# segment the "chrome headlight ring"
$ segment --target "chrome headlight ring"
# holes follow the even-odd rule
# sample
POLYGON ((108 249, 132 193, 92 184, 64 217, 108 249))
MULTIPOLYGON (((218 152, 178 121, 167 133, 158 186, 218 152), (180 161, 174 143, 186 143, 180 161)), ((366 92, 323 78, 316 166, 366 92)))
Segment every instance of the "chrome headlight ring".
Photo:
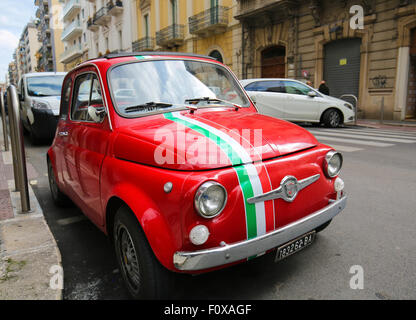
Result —
POLYGON ((226 189, 220 183, 213 181, 207 181, 202 184, 198 189, 195 195, 194 202, 195 208, 198 213, 201 217, 210 219, 215 217, 219 215, 223 210, 227 202, 227 197, 228 197, 226 189), (211 212, 214 212, 211 214, 208 212, 206 210, 207 205, 203 206, 203 201, 206 201, 208 196, 210 192, 218 191, 220 189, 223 193, 223 198, 222 202, 223 203, 219 202, 217 208, 211 212))
POLYGON ((342 167, 343 161, 343 159, 342 154, 334 150, 331 150, 326 154, 325 158, 324 167, 324 171, 327 176, 327 177, 332 178, 336 177, 339 173, 342 167))

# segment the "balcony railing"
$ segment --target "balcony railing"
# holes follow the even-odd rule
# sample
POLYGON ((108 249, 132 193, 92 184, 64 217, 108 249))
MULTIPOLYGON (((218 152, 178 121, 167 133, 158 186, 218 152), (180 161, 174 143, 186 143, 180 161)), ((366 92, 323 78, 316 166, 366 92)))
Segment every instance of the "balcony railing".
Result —
POLYGON ((99 25, 94 22, 94 18, 89 18, 87 21, 87 28, 92 31, 93 31, 93 32, 98 30, 99 29, 99 25))
POLYGON ((178 46, 182 44, 184 40, 184 25, 174 24, 171 25, 157 32, 156 33, 156 44, 160 46, 169 47, 178 46))
POLYGON ((102 25, 102 26, 107 25, 110 20, 111 20, 111 16, 108 11, 108 7, 104 6, 95 13, 93 19, 95 24, 102 25))
POLYGON ((216 6, 211 8, 189 18, 189 33, 203 36, 207 36, 213 33, 220 33, 224 32, 228 24, 228 7, 216 6))
POLYGON ((144 51, 151 51, 154 49, 155 45, 155 38, 149 37, 144 37, 132 43, 133 51, 137 52, 144 51))
POLYGON ((71 37, 71 36, 76 35, 82 33, 82 28, 79 20, 74 20, 74 21, 65 27, 63 31, 61 36, 61 40, 64 41, 71 37))
POLYGON ((82 55, 82 48, 81 44, 77 44, 66 49, 60 56, 60 62, 62 63, 66 63, 82 55))
POLYGON ((81 8, 80 0, 70 0, 65 6, 63 9, 63 19, 65 19, 70 16, 74 13, 79 12, 81 8))
POLYGON ((120 0, 116 1, 112 1, 108 2, 107 7, 110 14, 115 16, 121 14, 123 11, 123 2, 120 0))

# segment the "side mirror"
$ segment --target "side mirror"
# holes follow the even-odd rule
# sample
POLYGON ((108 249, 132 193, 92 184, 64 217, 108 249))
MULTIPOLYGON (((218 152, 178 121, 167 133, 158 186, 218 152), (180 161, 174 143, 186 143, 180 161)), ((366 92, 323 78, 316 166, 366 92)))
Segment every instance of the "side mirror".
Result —
POLYGON ((308 92, 308 96, 312 98, 316 97, 317 96, 316 92, 315 92, 311 90, 311 91, 308 92))
POLYGON ((106 113, 105 112, 105 109, 99 111, 94 107, 93 106, 89 106, 88 109, 88 114, 91 119, 96 123, 100 123, 102 120, 102 114, 106 113))

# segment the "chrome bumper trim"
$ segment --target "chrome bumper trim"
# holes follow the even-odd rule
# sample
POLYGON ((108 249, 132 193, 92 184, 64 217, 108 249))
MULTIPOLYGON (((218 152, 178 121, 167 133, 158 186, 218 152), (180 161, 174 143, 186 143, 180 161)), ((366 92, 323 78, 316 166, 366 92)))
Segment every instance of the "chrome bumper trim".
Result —
POLYGON ((173 256, 173 263, 178 270, 189 271, 203 270, 245 259, 265 252, 270 249, 277 247, 306 233, 317 228, 334 217, 342 211, 346 205, 347 198, 345 195, 340 199, 333 201, 327 206, 303 218, 274 231, 252 239, 203 250, 188 252, 176 252, 173 256))

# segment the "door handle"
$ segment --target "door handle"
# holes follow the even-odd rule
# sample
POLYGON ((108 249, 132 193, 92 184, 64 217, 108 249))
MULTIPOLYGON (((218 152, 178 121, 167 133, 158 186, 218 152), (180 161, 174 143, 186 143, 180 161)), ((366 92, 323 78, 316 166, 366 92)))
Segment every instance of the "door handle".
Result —
POLYGON ((68 132, 66 131, 61 131, 57 133, 59 134, 57 135, 62 136, 68 136, 68 132))

